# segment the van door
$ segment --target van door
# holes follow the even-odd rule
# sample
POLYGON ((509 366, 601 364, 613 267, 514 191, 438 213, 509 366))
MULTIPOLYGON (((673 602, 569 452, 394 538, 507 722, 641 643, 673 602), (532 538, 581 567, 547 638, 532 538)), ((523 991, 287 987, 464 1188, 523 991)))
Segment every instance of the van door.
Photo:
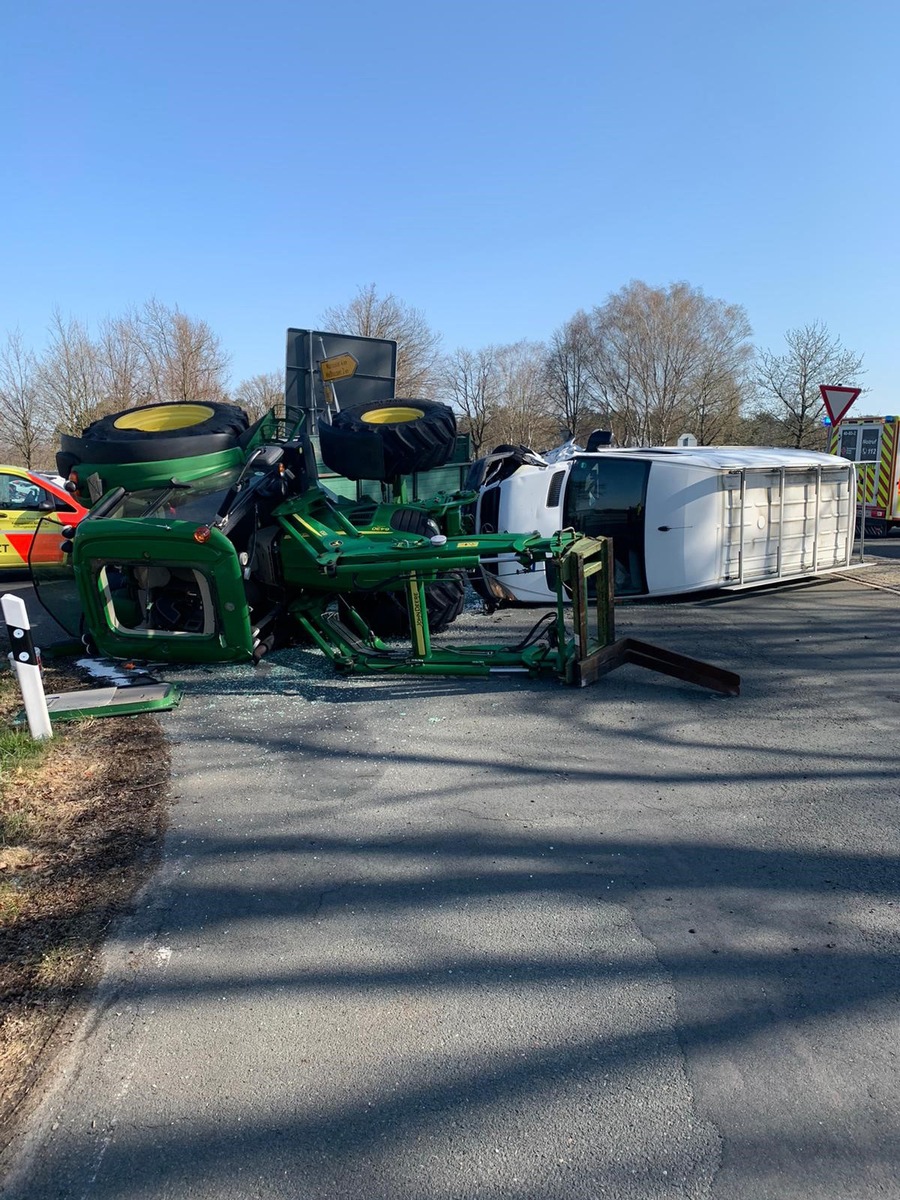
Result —
POLYGON ((649 461, 604 454, 575 456, 566 485, 562 526, 572 528, 588 536, 604 536, 612 539, 615 565, 615 593, 620 596, 640 595, 647 592, 645 561, 645 524, 647 483, 650 467, 649 461))

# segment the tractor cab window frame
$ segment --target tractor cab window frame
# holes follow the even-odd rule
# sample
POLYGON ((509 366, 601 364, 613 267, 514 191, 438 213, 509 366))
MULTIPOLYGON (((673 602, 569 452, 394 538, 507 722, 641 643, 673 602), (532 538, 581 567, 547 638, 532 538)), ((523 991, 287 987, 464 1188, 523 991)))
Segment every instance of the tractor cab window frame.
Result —
POLYGON ((166 520, 187 520, 202 523, 212 523, 218 515, 222 504, 233 488, 241 473, 235 468, 204 477, 189 484, 178 483, 126 492, 117 506, 105 515, 116 518, 166 520))
POLYGON ((97 562, 93 565, 102 606, 109 628, 118 634, 151 638, 208 639, 218 636, 219 628, 213 584, 204 572, 194 567, 130 562, 97 562))

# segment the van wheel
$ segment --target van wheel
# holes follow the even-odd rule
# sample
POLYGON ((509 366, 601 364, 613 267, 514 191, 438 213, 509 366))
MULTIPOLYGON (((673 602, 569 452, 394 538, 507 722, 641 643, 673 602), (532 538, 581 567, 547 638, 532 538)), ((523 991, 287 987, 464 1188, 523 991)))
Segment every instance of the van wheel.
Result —
POLYGON ((349 479, 387 480, 440 466, 450 459, 455 448, 456 420, 452 410, 445 404, 419 399, 392 399, 379 403, 354 405, 334 414, 330 425, 322 419, 319 423, 319 435, 322 459, 330 469, 349 479))

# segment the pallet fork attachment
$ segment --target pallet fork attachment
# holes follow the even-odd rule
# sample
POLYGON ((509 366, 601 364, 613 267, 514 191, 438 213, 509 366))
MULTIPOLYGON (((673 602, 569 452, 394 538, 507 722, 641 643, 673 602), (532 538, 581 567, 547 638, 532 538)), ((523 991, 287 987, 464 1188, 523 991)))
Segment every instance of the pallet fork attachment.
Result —
POLYGON ((420 578, 412 572, 406 584, 411 626, 411 649, 391 648, 378 639, 352 607, 346 616, 313 608, 294 613, 298 620, 339 671, 347 672, 477 676, 508 673, 557 676, 571 686, 586 687, 620 666, 633 663, 724 694, 739 695, 740 677, 713 665, 630 638, 615 639, 610 540, 567 535, 552 558, 557 594, 556 615, 549 614, 535 625, 534 638, 512 645, 434 646, 430 637, 420 578))
POLYGON ((586 687, 619 667, 629 663, 671 676, 725 695, 740 695, 740 677, 734 673, 699 660, 629 637, 615 640, 614 621, 613 577, 610 540, 581 538, 562 558, 559 568, 563 583, 571 595, 576 652, 568 664, 566 682, 573 686, 586 687), (582 543, 602 543, 598 551, 582 547, 582 543), (590 585, 592 579, 595 585, 592 596, 590 585))

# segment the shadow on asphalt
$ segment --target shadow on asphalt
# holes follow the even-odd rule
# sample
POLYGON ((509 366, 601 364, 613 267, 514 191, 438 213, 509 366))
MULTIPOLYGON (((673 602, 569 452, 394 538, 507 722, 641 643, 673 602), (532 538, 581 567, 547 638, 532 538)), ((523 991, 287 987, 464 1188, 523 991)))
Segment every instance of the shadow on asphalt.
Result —
MULTIPOLYGON (((375 1009, 400 993, 426 1005, 430 996, 531 990, 536 996, 553 984, 595 987, 641 985, 658 977, 660 965, 699 1001, 691 1011, 682 1011, 673 1032, 684 1055, 708 1052, 897 1002, 900 985, 900 946, 849 946, 836 922, 826 918, 836 896, 900 900, 900 860, 847 854, 750 851, 707 843, 656 847, 615 838, 555 837, 549 862, 546 835, 448 835, 362 842, 300 836, 235 834, 207 840, 201 854, 211 859, 266 853, 283 866, 296 859, 298 877, 309 854, 329 854, 343 869, 326 890, 295 885, 243 892, 232 886, 191 890, 180 910, 192 914, 186 937, 220 923, 231 929, 248 919, 290 924, 302 940, 306 923, 352 918, 358 912, 402 920, 408 912, 471 901, 576 902, 599 908, 612 904, 659 910, 688 893, 713 893, 724 906, 739 894, 745 928, 782 936, 778 952, 710 944, 699 925, 685 932, 684 950, 659 949, 659 959, 590 961, 563 948, 549 960, 508 951, 490 957, 422 950, 420 965, 271 972, 256 976, 217 974, 213 982, 162 977, 142 996, 128 995, 128 1002, 146 1000, 157 1011, 177 1002, 226 1004, 235 997, 264 1011, 267 994, 294 997, 299 1014, 307 1001, 340 1005, 345 994, 363 994, 375 1009), (812 914, 804 928, 779 929, 781 902, 803 895, 812 914), (355 882, 358 860, 386 864, 377 885, 355 882), (702 1004, 707 988, 720 999, 716 1007, 702 1004), (727 983, 728 1007, 721 1006, 723 982, 727 983)), ((513 1052, 496 1052, 454 1063, 451 1069, 382 1096, 374 1107, 364 1082, 341 1106, 316 1113, 298 1102, 298 1111, 256 1121, 249 1105, 237 1123, 224 1115, 140 1130, 120 1128, 105 1155, 104 1178, 141 1180, 142 1194, 167 1194, 167 1180, 189 1163, 192 1178, 264 1177, 286 1155, 302 1182, 302 1195, 314 1195, 320 1175, 325 1189, 335 1173, 379 1158, 459 1119, 528 1103, 533 1096, 630 1072, 660 1053, 660 1032, 650 1031, 569 1039, 565 1045, 520 1043, 513 1052)), ((842 1145, 840 1129, 822 1129, 818 1141, 794 1145, 791 1153, 811 1167, 824 1152, 866 1156, 866 1147, 842 1145)), ((386 1200, 392 1193, 370 1177, 359 1195, 386 1200)), ((751 1171, 755 1155, 748 1132, 744 1172, 751 1171)), ((293 1055, 291 1030, 284 1030, 284 1055, 293 1055)), ((776 1152, 769 1137, 765 1155, 776 1152)))
MULTIPOLYGON (((900 857, 836 850, 753 848, 715 838, 656 844, 629 837, 555 832, 549 850, 547 830, 486 829, 346 838, 309 832, 317 823, 375 804, 362 788, 339 798, 298 797, 288 827, 208 829, 190 848, 195 870, 176 882, 180 939, 258 922, 294 930, 297 939, 324 921, 344 933, 362 911, 382 929, 449 906, 515 905, 537 914, 554 903, 602 911, 623 905, 655 948, 655 957, 590 958, 566 945, 539 957, 505 946, 501 954, 467 953, 461 942, 421 946, 415 965, 353 963, 256 972, 222 969, 209 982, 178 973, 142 974, 126 989, 128 1002, 162 1009, 188 1001, 217 1003, 293 996, 299 1013, 306 999, 363 994, 374 1008, 399 994, 424 999, 473 992, 544 991, 553 985, 641 986, 669 972, 682 995, 672 1033, 685 1057, 774 1038, 790 1045, 791 1032, 894 1006, 900 998, 900 941, 895 928, 867 935, 847 914, 858 908, 900 906, 900 857), (272 863, 272 883, 241 885, 234 863, 261 859, 272 863), (313 855, 331 863, 329 881, 303 882, 313 855), (703 911, 727 913, 731 937, 704 928, 703 911), (668 913, 693 904, 701 916, 673 930, 668 913)), ((795 711, 823 705, 830 720, 859 722, 860 736, 829 748, 826 738, 805 754, 786 744, 761 745, 738 701, 716 701, 683 683, 652 680, 632 667, 581 694, 548 684, 503 687, 486 680, 339 679, 313 651, 280 652, 263 668, 200 669, 182 674, 195 702, 214 708, 218 698, 239 692, 250 706, 296 705, 301 720, 289 733, 230 730, 221 747, 222 766, 296 751, 341 762, 346 773, 372 761, 369 747, 335 746, 310 718, 311 705, 448 697, 495 698, 512 713, 540 708, 590 745, 600 687, 639 713, 633 731, 621 729, 615 759, 559 763, 530 762, 526 746, 517 759, 496 764, 497 775, 544 797, 576 782, 587 787, 779 788, 788 804, 817 806, 822 779, 841 779, 841 794, 829 800, 864 814, 867 800, 896 791, 897 767, 877 729, 860 724, 861 701, 895 729, 900 701, 896 656, 884 653, 896 640, 896 606, 874 603, 860 628, 855 596, 836 587, 829 597, 829 621, 815 625, 805 605, 783 608, 777 623, 746 593, 727 600, 739 620, 719 629, 698 606, 675 605, 650 638, 740 671, 756 717, 790 721, 795 711), (729 744, 698 732, 686 741, 683 725, 703 719, 731 724, 729 744), (673 746, 693 755, 676 770, 661 766, 673 746), (678 690, 684 715, 671 718, 670 689, 678 690)), ((141 1181, 142 1194, 163 1194, 186 1162, 193 1178, 266 1177, 274 1159, 288 1161, 310 1195, 331 1185, 336 1167, 390 1160, 395 1148, 501 1105, 514 1108, 537 1094, 615 1076, 659 1054, 660 1032, 653 1028, 542 1045, 521 1041, 513 1051, 486 1051, 370 1101, 357 1095, 318 1113, 299 1101, 279 1115, 255 1120, 249 1103, 238 1122, 225 1111, 189 1123, 119 1130, 105 1151, 104 1179, 141 1181)), ((885 1154, 873 1129, 872 1144, 846 1141, 840 1127, 830 1126, 809 1137, 755 1145, 752 1129, 730 1145, 747 1175, 778 1151, 812 1173, 823 1154, 857 1160, 864 1171, 885 1154)), ((450 753, 411 744, 390 755, 432 778, 468 766, 488 789, 495 781, 477 746, 460 734, 450 753)), ((389 1185, 369 1177, 359 1193, 369 1200, 393 1200, 389 1185)), ((885 1072, 895 1071, 896 1047, 884 1046, 885 1072)), ((412 790, 393 803, 413 807, 421 797, 412 790)), ((294 1054, 291 1030, 284 1030, 284 1055, 294 1054)), ((440 783, 427 794, 431 805, 443 798, 440 783)), ((867 1081, 876 1109, 881 1082, 867 1081)))

